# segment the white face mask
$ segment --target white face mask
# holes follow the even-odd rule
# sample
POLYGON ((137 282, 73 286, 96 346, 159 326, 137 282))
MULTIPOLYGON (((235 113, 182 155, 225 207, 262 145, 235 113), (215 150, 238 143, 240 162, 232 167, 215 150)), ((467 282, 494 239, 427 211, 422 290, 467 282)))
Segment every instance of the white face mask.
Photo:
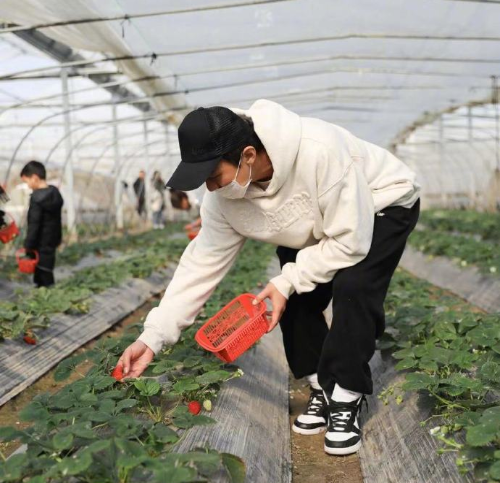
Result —
POLYGON ((234 179, 227 185, 217 189, 216 192, 220 194, 224 197, 228 199, 242 199, 245 195, 250 184, 252 180, 251 175, 251 164, 250 167, 250 171, 249 178, 246 184, 242 186, 236 181, 241 165, 242 157, 241 155, 237 171, 234 179))

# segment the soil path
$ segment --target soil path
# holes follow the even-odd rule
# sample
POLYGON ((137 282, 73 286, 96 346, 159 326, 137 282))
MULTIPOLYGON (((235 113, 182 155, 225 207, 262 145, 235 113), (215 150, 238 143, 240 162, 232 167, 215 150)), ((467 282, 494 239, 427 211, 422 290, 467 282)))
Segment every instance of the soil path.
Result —
MULTIPOLYGON (((327 455, 324 451, 324 433, 308 436, 300 435, 291 431, 291 435, 293 470, 293 483, 363 483, 363 479, 359 459, 357 454, 339 457, 327 455)), ((310 393, 307 383, 303 380, 296 380, 290 374, 290 424, 293 424, 294 419, 305 409, 310 393)))

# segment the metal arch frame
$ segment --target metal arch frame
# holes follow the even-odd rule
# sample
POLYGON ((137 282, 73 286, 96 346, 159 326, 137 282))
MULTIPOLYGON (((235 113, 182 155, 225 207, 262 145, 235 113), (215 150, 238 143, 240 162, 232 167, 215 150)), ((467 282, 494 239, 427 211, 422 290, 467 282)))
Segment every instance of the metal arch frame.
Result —
MULTIPOLYGON (((93 123, 96 124, 105 124, 105 126, 100 127, 93 131, 94 132, 100 129, 103 129, 114 126, 116 124, 124 124, 137 122, 145 118, 143 115, 139 115, 121 119, 117 121, 104 121, 93 123)), ((71 135, 77 131, 92 127, 92 125, 88 125, 78 126, 74 128, 67 134, 60 138, 49 152, 45 158, 44 162, 48 164, 52 155, 62 142, 66 139, 68 135, 71 135)), ((159 114, 155 112, 150 114, 151 115, 146 115, 148 120, 153 120, 159 114)))
MULTIPOLYGON (((327 56, 316 58, 307 58, 289 61, 276 62, 265 64, 261 63, 237 66, 219 69, 210 69, 202 71, 181 72, 176 74, 172 73, 164 76, 146 76, 141 78, 131 79, 124 81, 116 81, 101 84, 93 87, 74 90, 73 93, 87 92, 92 90, 116 86, 122 86, 130 83, 134 84, 151 80, 157 80, 193 76, 220 72, 246 70, 257 68, 264 68, 272 66, 289 65, 317 62, 344 60, 362 60, 367 59, 371 60, 392 61, 398 61, 403 60, 425 62, 431 61, 442 62, 456 62, 497 63, 495 60, 482 59, 474 59, 418 58, 392 57, 368 56, 358 56, 343 55, 339 56, 327 56)), ((26 102, 13 105, 1 112, 0 115, 8 110, 26 106, 32 103, 57 98, 62 94, 55 94, 53 95, 40 97, 26 101, 26 102)), ((84 78, 85 74, 80 76, 84 78)), ((119 73, 115 75, 123 75, 119 73)), ((30 80, 29 76, 26 80, 30 80)))
MULTIPOLYGON (((43 118, 33 125, 28 130, 21 139, 17 145, 9 162, 8 168, 5 176, 4 183, 7 184, 9 179, 11 170, 16 158, 17 154, 21 147, 24 142, 35 129, 40 126, 46 121, 55 117, 66 114, 90 108, 102 107, 102 104, 97 104, 99 105, 85 106, 61 111, 50 115, 43 118)), ((171 109, 167 109, 162 111, 155 111, 152 113, 152 117, 155 117, 162 113, 171 111, 171 109)), ((126 101, 119 101, 113 104, 118 105, 129 103, 126 101)), ((89 126, 78 126, 75 130, 84 128, 89 126)), ((66 135, 63 139, 66 139, 66 135)))
MULTIPOLYGON (((117 141, 113 141, 109 146, 108 144, 104 153, 110 148, 114 146, 118 141, 124 138, 130 138, 134 136, 143 134, 142 133, 137 133, 132 135, 130 134, 124 135, 119 137, 117 141)), ((70 152, 65 160, 61 168, 61 171, 59 179, 59 185, 63 184, 62 183, 62 175, 65 169, 70 157, 70 152)), ((82 137, 80 141, 97 131, 104 130, 113 126, 104 126, 92 131, 91 133, 87 133, 87 135, 82 137)), ((103 154, 97 158, 96 162, 99 163, 103 156, 103 154)), ((149 131, 152 132, 157 132, 155 131, 149 131)), ((93 174, 93 170, 91 173, 93 174)))
MULTIPOLYGON (((97 166, 101 160, 104 156, 105 153, 115 145, 116 141, 114 139, 113 142, 105 146, 101 153, 96 159, 93 164, 91 170, 87 173, 89 174, 89 178, 85 186, 85 190, 89 187, 97 166)), ((81 208, 81 199, 78 207, 77 214, 80 212, 81 208)), ((149 131, 151 133, 156 132, 158 131, 149 131)), ((137 133, 137 135, 141 135, 143 133, 137 133)), ((121 135, 118 139, 122 139, 121 135)), ((132 137, 129 135, 125 137, 132 137)))
MULTIPOLYGON (((85 186, 85 190, 89 187, 92 177, 97 166, 106 152, 112 147, 113 147, 116 141, 111 142, 113 143, 108 144, 102 152, 100 156, 95 160, 91 170, 89 173, 89 179, 85 186)), ((68 153, 64 163, 61 167, 60 174, 58 178, 59 188, 62 184, 63 174, 67 163, 72 153, 68 153)), ((77 144, 72 148, 75 148, 80 145, 82 140, 90 134, 94 133, 98 130, 102 130, 111 127, 110 125, 95 129, 81 138, 77 144)), ((130 137, 138 135, 142 135, 142 132, 133 135, 127 134, 129 135, 119 136, 119 141, 125 137, 131 138, 130 137)), ((80 197, 80 202, 78 207, 75 212, 77 216, 80 213, 82 201, 80 197)), ((149 120, 153 120, 147 115, 141 115, 138 119, 142 120, 146 117, 149 120)), ((125 120, 120 120, 119 123, 125 123, 132 118, 128 118, 125 120)), ((56 144, 59 145, 64 140, 66 136, 65 136, 56 144)), ((82 129, 81 125, 79 128, 75 128, 72 132, 78 129, 82 129)), ((162 132, 154 130, 149 132, 162 132)), ((91 127, 89 126, 83 126, 86 127, 91 127)), ((132 119, 136 119, 135 117, 132 119)), ((21 227, 25 225, 23 224, 21 227)))
MULTIPOLYGON (((78 94, 95 90, 103 89, 106 87, 122 86, 127 84, 131 84, 148 81, 149 80, 161 79, 169 76, 164 76, 160 77, 156 76, 145 76, 145 77, 134 79, 128 79, 128 77, 126 81, 121 81, 111 82, 90 87, 81 89, 72 90, 72 94, 78 94)), ((53 94, 49 96, 43 96, 27 100, 24 102, 12 105, 0 112, 0 116, 6 112, 10 110, 17 109, 28 108, 30 104, 46 100, 56 99, 63 96, 63 93, 59 93, 57 94, 53 94)), ((88 78, 82 75, 82 78, 88 78)), ((50 108, 50 105, 45 107, 50 108)))

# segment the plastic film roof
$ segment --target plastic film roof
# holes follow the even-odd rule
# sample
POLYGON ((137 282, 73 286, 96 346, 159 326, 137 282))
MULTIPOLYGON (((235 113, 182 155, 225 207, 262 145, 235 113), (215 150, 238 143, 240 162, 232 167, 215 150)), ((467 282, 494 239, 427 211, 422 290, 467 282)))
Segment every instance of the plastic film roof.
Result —
MULTIPOLYGON (((401 0, 372 1, 290 0, 273 1, 215 0, 150 0, 138 2, 134 0, 23 0, 21 8, 18 1, 4 0, 0 6, 0 17, 21 26, 38 26, 40 32, 98 59, 120 57, 119 61, 99 63, 104 69, 115 67, 131 80, 153 75, 156 79, 134 83, 135 87, 165 119, 178 123, 187 111, 195 106, 220 105, 247 107, 257 98, 273 99, 302 115, 318 117, 345 127, 360 137, 384 146, 407 139, 407 128, 428 115, 471 103, 488 103, 492 96, 491 76, 500 76, 500 4, 493 1, 427 0, 412 2, 401 0), (42 28, 54 22, 70 24, 42 28)), ((418 159, 412 162, 426 176, 436 168, 434 162, 418 159)), ((460 166, 460 157, 449 151, 445 161, 460 166)), ((415 157, 415 151, 403 150, 401 154, 415 157)))

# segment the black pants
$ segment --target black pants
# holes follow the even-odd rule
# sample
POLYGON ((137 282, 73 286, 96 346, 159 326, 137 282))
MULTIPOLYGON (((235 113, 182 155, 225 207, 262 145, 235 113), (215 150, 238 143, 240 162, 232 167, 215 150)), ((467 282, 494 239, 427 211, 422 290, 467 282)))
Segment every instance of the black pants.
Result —
POLYGON ((56 250, 48 250, 40 250, 39 255, 40 258, 34 274, 34 282, 37 287, 47 287, 55 284, 53 269, 54 271, 56 256, 56 250))
MULTIPOLYGON (((338 271, 331 282, 318 285, 312 292, 300 294, 295 293, 290 296, 284 313, 280 321, 287 360, 294 377, 299 378, 318 372, 319 385, 330 395, 336 382, 345 389, 371 395, 373 387, 369 362, 375 352, 375 340, 383 334, 385 327, 385 315, 383 306, 390 281, 402 255, 407 239, 417 222, 420 204, 418 200, 412 208, 389 207, 376 214, 372 244, 368 255, 358 264, 338 271), (329 331, 323 313, 332 299, 333 307, 333 321, 329 331)), ((279 246, 277 252, 281 265, 295 261, 298 250, 279 246)))

